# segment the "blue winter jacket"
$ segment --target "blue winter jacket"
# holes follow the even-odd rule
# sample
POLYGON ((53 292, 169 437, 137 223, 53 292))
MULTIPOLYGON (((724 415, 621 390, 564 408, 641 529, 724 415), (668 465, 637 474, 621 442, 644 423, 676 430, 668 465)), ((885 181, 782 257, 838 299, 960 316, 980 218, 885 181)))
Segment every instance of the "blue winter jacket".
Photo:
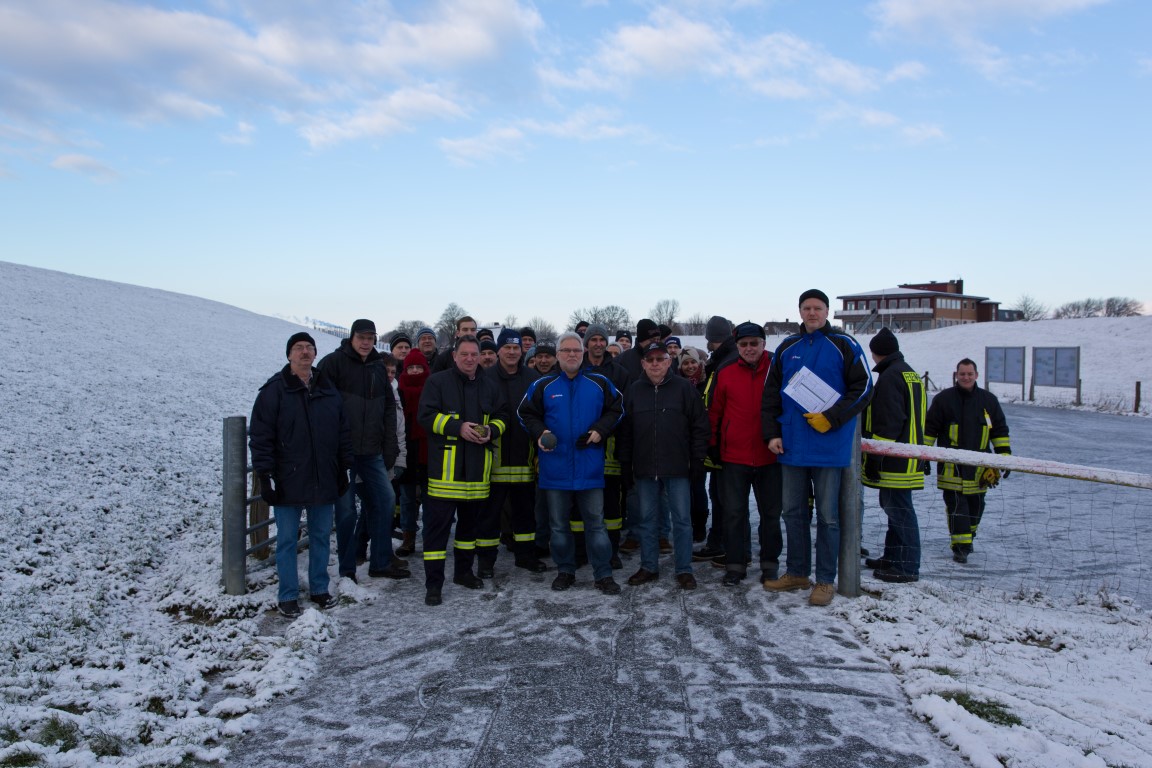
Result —
POLYGON ((604 487, 606 442, 624 415, 621 395, 612 382, 602 375, 582 372, 571 378, 562 372, 544 376, 531 384, 517 410, 519 421, 536 442, 546 429, 556 435, 557 444, 553 451, 538 451, 539 470, 537 486, 543 489, 582 490, 604 487), (582 447, 578 445, 591 429, 600 434, 600 442, 582 447))
POLYGON ((761 412, 761 425, 765 442, 777 437, 782 438, 784 451, 778 458, 783 465, 807 467, 843 467, 851 465, 856 417, 870 402, 872 391, 870 369, 862 349, 854 338, 826 324, 816 332, 808 332, 802 327, 801 333, 786 337, 777 348, 764 391, 761 412), (832 426, 828 432, 820 433, 804 418, 805 409, 782 391, 803 366, 808 368, 842 396, 823 413, 832 426))

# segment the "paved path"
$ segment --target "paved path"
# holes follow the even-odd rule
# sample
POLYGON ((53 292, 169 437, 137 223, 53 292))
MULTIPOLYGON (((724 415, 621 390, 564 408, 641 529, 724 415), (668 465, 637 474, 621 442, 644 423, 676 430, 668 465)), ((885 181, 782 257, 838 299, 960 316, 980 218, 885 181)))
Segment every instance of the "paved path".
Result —
MULTIPOLYGON (((448 584, 442 607, 425 608, 418 563, 411 583, 372 581, 369 588, 380 593, 377 603, 336 608, 342 634, 310 685, 261 713, 262 730, 234 744, 229 766, 518 766, 868 766, 872 768, 966 765, 909 712, 904 694, 885 663, 860 644, 831 610, 808 607, 805 593, 769 594, 754 579, 744 588, 722 588, 716 568, 697 567, 702 588, 686 594, 674 586, 667 556, 661 581, 606 598, 592 588, 589 568, 580 569, 577 585, 564 594, 548 589, 555 572, 537 575, 510 568, 502 553, 496 579, 476 593, 448 584)), ((635 558, 617 576, 618 582, 635 568, 635 558)))

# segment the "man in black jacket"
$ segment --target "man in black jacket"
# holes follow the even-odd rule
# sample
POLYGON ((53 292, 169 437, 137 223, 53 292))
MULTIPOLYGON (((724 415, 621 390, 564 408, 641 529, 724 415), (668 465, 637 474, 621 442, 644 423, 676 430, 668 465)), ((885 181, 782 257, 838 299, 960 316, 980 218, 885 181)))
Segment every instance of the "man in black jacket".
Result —
POLYGON ((371 320, 359 319, 352 324, 351 337, 342 341, 339 348, 323 358, 318 367, 340 392, 350 424, 354 457, 354 474, 363 484, 365 498, 359 522, 355 511, 355 490, 350 488, 336 502, 336 532, 340 575, 356 581, 357 526, 365 526, 370 537, 369 576, 397 579, 410 577, 410 573, 393 561, 391 529, 395 501, 389 474, 399 452, 393 390, 380 354, 376 349, 376 328, 371 320))
POLYGON ((635 586, 657 580, 659 551, 657 518, 661 505, 661 497, 666 495, 671 515, 675 578, 681 589, 695 589, 697 585, 692 570, 692 528, 690 514, 690 475, 695 467, 702 467, 708 449, 709 423, 702 401, 695 387, 682 377, 671 374, 671 359, 663 342, 651 342, 643 352, 644 377, 629 386, 624 399, 625 418, 617 445, 624 474, 634 476, 639 508, 635 517, 641 557, 640 569, 627 580, 635 586))
POLYGON ((278 611, 290 619, 300 615, 296 548, 302 511, 307 510, 309 541, 309 589, 312 603, 325 610, 337 602, 329 593, 328 561, 335 500, 349 487, 348 469, 353 461, 350 433, 339 393, 321 372, 311 367, 316 355, 315 342, 309 334, 301 332, 289 338, 286 351, 289 363, 262 386, 253 407, 249 433, 253 471, 261 480, 261 496, 273 507, 277 528, 276 566, 279 580, 278 611))

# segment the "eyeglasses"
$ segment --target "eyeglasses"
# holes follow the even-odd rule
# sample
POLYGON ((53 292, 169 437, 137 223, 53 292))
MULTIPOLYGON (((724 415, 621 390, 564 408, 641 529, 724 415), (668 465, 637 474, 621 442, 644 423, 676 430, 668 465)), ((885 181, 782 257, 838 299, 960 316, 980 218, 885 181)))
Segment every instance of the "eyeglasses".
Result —
POLYGON ((561 348, 557 351, 562 354, 582 354, 583 350, 579 348, 561 348))
POLYGON ((651 356, 643 358, 643 361, 647 363, 657 363, 669 360, 670 356, 666 355, 661 356, 651 356))

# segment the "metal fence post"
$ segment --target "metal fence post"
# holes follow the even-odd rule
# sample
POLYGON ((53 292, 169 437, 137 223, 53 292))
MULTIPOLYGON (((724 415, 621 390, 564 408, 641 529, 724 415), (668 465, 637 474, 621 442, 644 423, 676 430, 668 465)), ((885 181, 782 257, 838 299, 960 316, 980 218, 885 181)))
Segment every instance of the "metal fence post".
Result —
POLYGON ((223 435, 222 578, 227 595, 242 595, 246 593, 246 576, 245 571, 247 524, 247 469, 246 418, 242 416, 224 417, 223 435))
POLYGON ((862 503, 861 466, 860 415, 854 419, 855 425, 851 464, 842 470, 839 503, 840 543, 838 577, 838 593, 847 597, 856 597, 860 596, 861 564, 860 556, 862 503))

